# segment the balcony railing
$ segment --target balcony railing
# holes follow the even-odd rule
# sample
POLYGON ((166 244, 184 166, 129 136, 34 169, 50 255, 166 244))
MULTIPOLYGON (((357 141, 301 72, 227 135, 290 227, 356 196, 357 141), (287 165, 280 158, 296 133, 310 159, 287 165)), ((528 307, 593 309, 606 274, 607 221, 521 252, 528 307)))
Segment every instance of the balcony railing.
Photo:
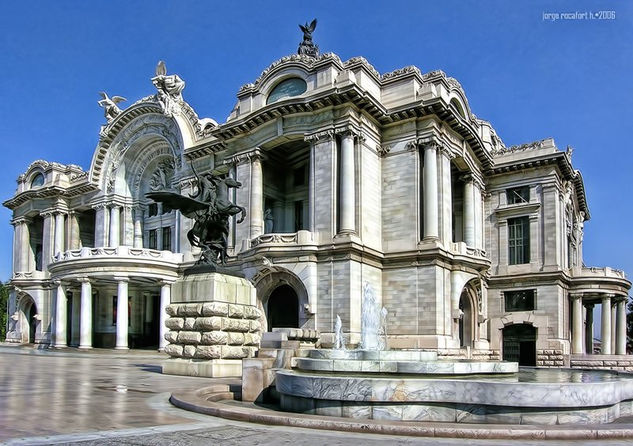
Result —
POLYGON ((109 247, 83 248, 75 250, 70 250, 53 255, 52 264, 64 261, 92 258, 110 258, 120 257, 133 258, 137 258, 140 260, 160 260, 169 262, 178 263, 183 261, 183 254, 144 248, 134 248, 126 246, 121 246, 117 247, 109 247))
POLYGON ((250 247, 256 247, 262 245, 279 245, 283 246, 292 245, 299 245, 314 244, 313 235, 310 231, 301 230, 295 233, 270 233, 261 235, 251 240, 250 247))
POLYGON ((573 277, 609 277, 614 278, 627 279, 624 271, 608 267, 589 267, 584 266, 580 267, 572 267, 571 272, 573 277))

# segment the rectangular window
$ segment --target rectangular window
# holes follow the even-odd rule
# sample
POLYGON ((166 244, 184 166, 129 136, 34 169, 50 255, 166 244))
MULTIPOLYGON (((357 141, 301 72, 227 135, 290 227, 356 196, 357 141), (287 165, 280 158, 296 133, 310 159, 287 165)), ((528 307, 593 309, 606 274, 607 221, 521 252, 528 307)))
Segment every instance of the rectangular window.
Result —
POLYGON ((148 237, 148 248, 151 249, 157 249, 157 230, 155 229, 151 229, 153 230, 149 230, 148 237))
POLYGON ((158 207, 157 203, 151 203, 148 208, 148 216, 150 217, 158 215, 158 207))
POLYGON ((171 227, 164 227, 162 230, 162 249, 165 250, 170 250, 171 252, 171 227))
POLYGON ((507 189, 506 193, 507 197, 507 203, 510 204, 528 203, 530 198, 530 186, 519 187, 515 188, 507 189))
POLYGON ((535 300, 536 290, 521 290, 517 291, 508 291, 504 292, 505 312, 517 311, 530 311, 536 309, 535 300))
POLYGON ((529 217, 520 217, 518 218, 508 219, 508 235, 509 257, 509 265, 530 263, 530 258, 529 217))

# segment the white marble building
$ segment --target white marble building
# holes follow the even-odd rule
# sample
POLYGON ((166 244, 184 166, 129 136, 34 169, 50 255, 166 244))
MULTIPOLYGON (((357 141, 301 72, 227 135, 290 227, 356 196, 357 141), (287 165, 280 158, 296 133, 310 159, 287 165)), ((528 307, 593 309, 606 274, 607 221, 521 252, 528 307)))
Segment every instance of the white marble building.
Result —
POLYGON ((255 286, 267 327, 299 327, 320 330, 323 344, 331 342, 337 313, 352 345, 359 341, 362 289, 368 282, 389 312, 387 332, 390 348, 433 348, 442 354, 501 357, 529 364, 560 366, 591 345, 595 305, 602 305, 602 348, 604 353, 625 354, 625 302, 631 284, 618 269, 584 267, 582 259, 583 223, 590 217, 582 177, 571 165, 571 151, 560 151, 551 139, 507 148, 489 123, 474 116, 460 83, 440 71, 424 73, 412 66, 381 75, 363 57, 342 60, 330 53, 318 56, 292 55, 272 63, 254 82, 239 89, 236 104, 225 123, 200 118, 182 98, 184 80, 160 70, 152 80, 158 92, 120 110, 114 100, 103 96, 106 119, 89 170, 36 160, 18 179, 17 193, 3 204, 13 211, 14 257, 8 341, 50 344, 54 346, 163 347, 164 306, 170 301, 171 285, 195 259, 186 237, 192 221, 145 198, 146 192, 166 187, 185 194, 196 188, 191 164, 200 174, 226 163, 243 187, 235 192, 234 201, 248 210, 245 223, 231 225, 229 266, 243 271, 255 286))

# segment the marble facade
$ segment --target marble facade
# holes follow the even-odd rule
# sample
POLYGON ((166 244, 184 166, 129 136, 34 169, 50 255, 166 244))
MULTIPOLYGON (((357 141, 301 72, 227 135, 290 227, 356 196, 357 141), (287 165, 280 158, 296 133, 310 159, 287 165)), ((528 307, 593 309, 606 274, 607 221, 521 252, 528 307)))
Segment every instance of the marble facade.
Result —
POLYGON ((145 194, 160 187, 186 194, 196 190, 195 170, 201 174, 225 163, 242 186, 232 200, 248 210, 245 223, 231 222, 228 267, 242 272, 254 285, 263 330, 289 326, 320 331, 323 346, 333 343, 335 316, 340 315, 349 345, 360 341, 362 288, 369 282, 380 304, 388 309, 387 330, 389 347, 434 349, 440 356, 507 359, 543 366, 569 365, 570 354, 591 353, 594 307, 602 305, 602 352, 625 355, 626 303, 630 283, 618 269, 584 267, 582 255, 583 225, 590 217, 581 173, 572 167, 571 151, 560 151, 551 139, 507 148, 490 123, 474 116, 460 83, 439 70, 423 73, 413 65, 381 75, 362 56, 343 61, 331 52, 320 56, 291 55, 274 62, 253 82, 238 89, 236 105, 224 124, 199 116, 183 98, 184 80, 163 70, 152 80, 158 91, 122 109, 109 110, 89 169, 37 160, 18 179, 17 193, 3 204, 13 211, 14 239, 8 341, 88 348, 95 345, 122 348, 152 345, 162 349, 172 337, 164 327, 175 284, 199 253, 191 250, 186 236, 192 221, 145 198, 145 194))

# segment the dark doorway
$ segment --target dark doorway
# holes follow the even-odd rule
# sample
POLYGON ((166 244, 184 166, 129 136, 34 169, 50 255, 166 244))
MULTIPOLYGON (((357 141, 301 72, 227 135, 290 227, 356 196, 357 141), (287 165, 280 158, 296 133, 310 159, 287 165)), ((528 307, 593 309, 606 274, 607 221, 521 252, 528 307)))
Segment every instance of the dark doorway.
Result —
POLYGON ((268 300, 267 309, 268 331, 272 331, 272 328, 298 328, 299 324, 298 310, 299 308, 297 294, 291 286, 287 285, 281 285, 272 292, 268 300))
POLYGON ((472 306, 467 292, 463 292, 460 298, 459 307, 460 313, 461 315, 459 321, 459 329, 460 347, 473 347, 474 330, 472 306))
POLYGON ((523 324, 516 324, 503 328, 503 360, 509 361, 518 362, 520 366, 536 366, 536 328, 531 325, 523 324))
POLYGON ((160 321, 160 296, 156 294, 143 294, 141 302, 143 313, 141 320, 142 324, 139 333, 131 334, 130 336, 131 348, 142 349, 150 349, 154 350, 158 349, 160 321))
POLYGON ((29 309, 27 313, 29 329, 29 334, 28 343, 34 343, 35 339, 36 325, 37 321, 35 317, 37 313, 36 310, 35 304, 31 304, 29 309))

